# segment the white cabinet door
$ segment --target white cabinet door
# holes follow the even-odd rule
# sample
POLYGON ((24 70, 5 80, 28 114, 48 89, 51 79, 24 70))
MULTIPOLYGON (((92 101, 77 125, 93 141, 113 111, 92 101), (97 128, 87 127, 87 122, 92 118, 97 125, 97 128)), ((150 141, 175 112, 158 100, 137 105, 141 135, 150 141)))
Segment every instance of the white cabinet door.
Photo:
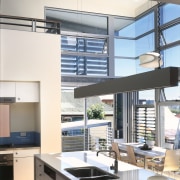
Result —
POLYGON ((15 82, 0 82, 0 97, 15 97, 15 82))
POLYGON ((39 102, 39 83, 35 82, 16 82, 16 102, 39 102))
POLYGON ((0 137, 10 137, 10 116, 9 118, 10 110, 9 105, 1 104, 0 105, 0 137))
POLYGON ((34 157, 23 157, 21 158, 14 158, 14 180, 34 180, 34 157))
POLYGON ((39 154, 40 150, 39 148, 30 148, 28 149, 15 149, 14 152, 14 180, 34 180, 34 154, 39 154))

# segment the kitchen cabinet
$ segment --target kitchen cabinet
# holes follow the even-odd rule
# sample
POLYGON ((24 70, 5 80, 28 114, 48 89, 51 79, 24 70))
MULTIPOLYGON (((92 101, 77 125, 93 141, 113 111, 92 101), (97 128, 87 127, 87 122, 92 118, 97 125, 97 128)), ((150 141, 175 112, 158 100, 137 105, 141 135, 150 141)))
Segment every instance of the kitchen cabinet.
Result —
POLYGON ((0 82, 0 97, 15 97, 15 82, 0 82))
POLYGON ((16 82, 16 102, 39 102, 39 83, 37 82, 16 82))
POLYGON ((9 109, 9 105, 1 104, 0 105, 0 137, 10 137, 10 124, 9 111, 10 111, 9 109))
POLYGON ((38 180, 44 180, 44 163, 40 160, 36 158, 35 161, 35 179, 38 180))
POLYGON ((53 179, 60 180, 66 180, 70 179, 65 177, 65 176, 54 170, 54 168, 52 168, 48 165, 39 159, 37 158, 35 158, 35 180, 55 180, 53 179))
POLYGON ((39 148, 31 148, 26 149, 18 149, 14 150, 14 180, 25 180, 23 179, 30 180, 34 180, 34 154, 39 154, 40 152, 39 148))

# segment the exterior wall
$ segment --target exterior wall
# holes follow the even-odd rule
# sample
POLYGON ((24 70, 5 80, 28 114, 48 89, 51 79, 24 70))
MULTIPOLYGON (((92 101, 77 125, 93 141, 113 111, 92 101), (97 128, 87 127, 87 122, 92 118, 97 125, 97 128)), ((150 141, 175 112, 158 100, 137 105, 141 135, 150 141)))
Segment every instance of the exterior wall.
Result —
POLYGON ((38 18, 44 19, 44 7, 50 7, 67 9, 83 11, 107 14, 117 15, 131 17, 135 17, 135 16, 148 8, 152 7, 157 2, 146 1, 146 0, 142 3, 142 1, 138 1, 126 0, 122 1, 112 0, 111 1, 107 0, 68 0, 38 0, 30 0, 32 1, 26 0, 1 0, 2 2, 2 10, 1 14, 29 17, 38 18), (142 8, 141 7, 136 10, 134 10, 135 5, 139 5, 140 4, 142 4, 142 8))
POLYGON ((60 105, 61 99, 60 94, 61 90, 60 67, 60 39, 59 35, 40 33, 30 32, 11 30, 0 30, 0 71, 0 81, 40 81, 40 101, 39 110, 40 114, 38 115, 41 121, 40 125, 41 141, 41 153, 56 152, 61 152, 61 124, 60 126, 61 118, 60 105))

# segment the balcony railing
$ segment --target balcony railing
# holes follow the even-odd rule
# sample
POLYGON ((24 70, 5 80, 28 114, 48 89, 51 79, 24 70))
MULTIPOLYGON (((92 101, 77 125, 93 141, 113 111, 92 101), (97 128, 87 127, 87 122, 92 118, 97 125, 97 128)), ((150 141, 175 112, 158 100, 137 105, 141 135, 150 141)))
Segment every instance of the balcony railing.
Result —
POLYGON ((113 140, 113 128, 106 126, 101 126, 97 127, 93 127, 85 129, 73 129, 65 134, 66 133, 63 133, 62 138, 62 150, 63 152, 76 151, 91 150, 93 151, 105 149, 109 149, 113 140))
POLYGON ((60 34, 60 22, 58 21, 53 21, 42 19, 31 18, 15 16, 3 15, 0 14, 0 28, 3 29, 3 28, 8 29, 17 29, 30 31, 35 32, 43 32, 47 33, 60 34))

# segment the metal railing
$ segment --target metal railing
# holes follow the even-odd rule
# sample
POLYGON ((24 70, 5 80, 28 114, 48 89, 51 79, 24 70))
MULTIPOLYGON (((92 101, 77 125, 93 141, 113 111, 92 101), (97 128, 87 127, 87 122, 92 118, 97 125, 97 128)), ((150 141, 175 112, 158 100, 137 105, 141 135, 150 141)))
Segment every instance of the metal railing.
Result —
POLYGON ((62 136, 62 150, 63 152, 76 151, 92 150, 93 151, 105 149, 109 149, 113 140, 113 130, 111 127, 105 126, 101 126, 103 127, 98 127, 88 128, 84 130, 81 130, 73 131, 73 134, 67 134, 62 136))
POLYGON ((24 28, 28 28, 28 30, 34 32, 38 32, 40 29, 45 31, 42 31, 46 33, 60 34, 60 22, 58 21, 53 21, 42 19, 31 18, 15 16, 4 15, 0 14, 0 28, 5 28, 3 27, 10 29, 14 29, 14 27, 18 27, 18 28, 22 27, 24 28))

